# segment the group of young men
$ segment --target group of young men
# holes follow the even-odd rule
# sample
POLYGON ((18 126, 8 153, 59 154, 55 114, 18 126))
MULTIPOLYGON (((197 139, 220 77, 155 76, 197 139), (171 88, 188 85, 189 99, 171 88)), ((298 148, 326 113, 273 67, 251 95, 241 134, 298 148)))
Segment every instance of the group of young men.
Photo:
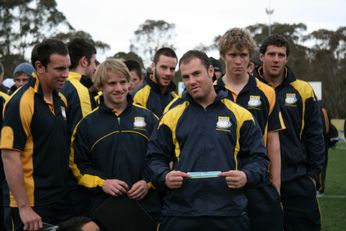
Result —
POLYGON ((225 63, 225 74, 213 82, 214 70, 207 55, 201 51, 189 50, 179 60, 172 48, 161 48, 156 52, 149 73, 141 84, 133 89, 131 85, 131 74, 128 67, 120 60, 108 59, 96 67, 96 49, 84 40, 74 39, 66 45, 60 41, 48 39, 34 47, 31 60, 36 71, 26 85, 22 87, 5 103, 0 145, 6 178, 4 193, 5 230, 39 230, 44 223, 57 224, 73 216, 88 216, 109 197, 126 197, 135 201, 150 214, 159 225, 158 230, 165 231, 186 230, 190 231, 223 230, 243 231, 248 230, 271 230, 276 231, 321 230, 321 221, 316 196, 316 187, 324 160, 324 147, 319 110, 313 90, 306 82, 296 79, 292 71, 288 68, 289 44, 283 36, 273 35, 265 39, 260 48, 261 65, 250 71, 249 67, 256 48, 255 42, 245 29, 233 28, 226 32, 220 40, 220 55, 225 63), (185 89, 181 96, 177 95, 173 79, 177 64, 185 89), (102 92, 96 104, 91 89, 96 89, 102 92))

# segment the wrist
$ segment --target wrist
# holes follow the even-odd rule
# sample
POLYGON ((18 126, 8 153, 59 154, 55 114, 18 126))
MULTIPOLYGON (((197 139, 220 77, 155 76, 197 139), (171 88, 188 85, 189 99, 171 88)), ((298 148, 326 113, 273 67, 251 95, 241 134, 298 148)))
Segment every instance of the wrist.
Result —
POLYGON ((26 203, 21 203, 23 204, 18 204, 18 209, 20 210, 30 208, 32 207, 30 205, 26 203))

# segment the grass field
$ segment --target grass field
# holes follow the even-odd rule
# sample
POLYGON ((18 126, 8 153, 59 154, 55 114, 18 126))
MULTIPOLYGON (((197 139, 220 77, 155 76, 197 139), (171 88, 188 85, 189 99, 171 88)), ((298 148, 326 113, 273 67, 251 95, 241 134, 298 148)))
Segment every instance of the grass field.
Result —
POLYGON ((329 160, 327 170, 327 174, 326 187, 325 191, 324 196, 318 198, 320 206, 322 217, 322 231, 346 231, 346 143, 338 143, 336 149, 329 149, 329 160))

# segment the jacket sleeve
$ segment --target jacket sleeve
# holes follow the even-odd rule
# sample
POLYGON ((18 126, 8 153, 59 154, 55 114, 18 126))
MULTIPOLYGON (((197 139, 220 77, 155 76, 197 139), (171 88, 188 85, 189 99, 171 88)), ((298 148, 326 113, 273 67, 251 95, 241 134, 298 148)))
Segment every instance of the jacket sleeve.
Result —
POLYGON ((240 129, 240 141, 239 164, 239 168, 246 173, 247 177, 247 183, 249 186, 258 184, 264 181, 267 175, 267 171, 269 162, 268 158, 266 154, 266 149, 263 142, 263 139, 260 128, 253 120, 246 120, 242 125, 240 129))
POLYGON ((91 188, 95 188, 99 186, 102 186, 106 178, 105 174, 101 171, 97 170, 93 167, 95 165, 92 163, 91 152, 91 143, 87 137, 88 129, 84 120, 84 118, 77 126, 73 134, 71 139, 70 158, 70 168, 77 179, 79 184, 86 187, 91 188))
POLYGON ((172 138, 172 133, 169 127, 162 123, 157 129, 153 131, 151 138, 148 144, 148 148, 146 156, 147 170, 147 174, 149 178, 156 188, 161 189, 166 189, 165 181, 165 177, 170 170, 169 163, 173 160, 173 156, 174 150, 172 138))
POLYGON ((324 163, 325 159, 324 151, 325 147, 323 135, 323 131, 320 113, 320 109, 315 99, 312 97, 307 99, 305 104, 306 110, 304 117, 304 128, 302 136, 303 142, 304 142, 307 155, 307 167, 308 175, 318 181, 318 176, 320 173, 324 163))

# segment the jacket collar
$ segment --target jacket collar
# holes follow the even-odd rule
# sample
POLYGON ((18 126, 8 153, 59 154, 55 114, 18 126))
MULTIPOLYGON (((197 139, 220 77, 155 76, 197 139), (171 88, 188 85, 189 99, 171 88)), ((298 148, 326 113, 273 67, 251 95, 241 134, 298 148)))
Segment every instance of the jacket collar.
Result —
MULTIPOLYGON (((284 71, 284 78, 282 82, 278 87, 283 86, 287 86, 291 83, 296 80, 296 78, 292 70, 287 66, 285 66, 284 71)), ((263 73, 263 65, 257 67, 255 72, 255 76, 263 82, 269 85, 271 84, 269 82, 265 80, 263 73)))
MULTIPOLYGON (((257 83, 256 79, 253 75, 249 75, 249 77, 248 81, 244 87, 239 94, 241 94, 241 93, 257 87, 257 83)), ((216 85, 221 86, 225 88, 226 88, 226 86, 223 80, 222 81, 222 77, 218 79, 217 80, 216 85)))
POLYGON ((92 80, 88 76, 82 75, 81 74, 76 72, 70 71, 68 76, 68 80, 74 80, 74 79, 80 82, 87 88, 90 88, 93 84, 92 80))
MULTIPOLYGON (((146 77, 146 83, 155 91, 161 94, 161 91, 160 86, 155 78, 153 74, 148 74, 146 77)), ((169 94, 176 91, 176 86, 172 80, 167 90, 164 94, 169 94)))
MULTIPOLYGON (((102 94, 100 97, 100 101, 99 108, 104 111, 108 113, 110 113, 114 115, 114 113, 113 109, 112 109, 108 107, 104 104, 104 98, 102 94)), ((122 113, 129 109, 131 106, 132 108, 133 103, 133 99, 131 95, 129 94, 127 94, 127 105, 125 109, 122 113)))
MULTIPOLYGON (((38 77, 35 72, 34 72, 30 78, 29 80, 29 84, 34 90, 34 92, 43 98, 44 98, 44 95, 41 83, 40 82, 38 77)), ((53 93, 52 91, 53 98, 60 97, 57 95, 59 95, 57 90, 53 90, 53 93)))
MULTIPOLYGON (((213 103, 212 104, 218 103, 220 101, 225 98, 227 98, 228 94, 228 93, 227 89, 222 86, 214 85, 213 86, 215 90, 217 95, 213 103)), ((185 100, 190 102, 191 103, 197 104, 192 97, 187 91, 186 89, 185 89, 182 94, 181 98, 185 100)))

